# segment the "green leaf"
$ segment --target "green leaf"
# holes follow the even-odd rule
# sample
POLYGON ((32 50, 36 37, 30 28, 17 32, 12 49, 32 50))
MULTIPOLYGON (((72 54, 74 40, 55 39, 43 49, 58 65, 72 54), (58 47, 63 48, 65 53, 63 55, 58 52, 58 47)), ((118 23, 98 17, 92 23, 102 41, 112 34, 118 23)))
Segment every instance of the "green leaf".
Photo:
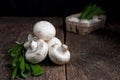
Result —
POLYGON ((32 72, 32 75, 37 76, 42 75, 44 72, 42 68, 41 68, 39 64, 30 64, 32 72))
POLYGON ((80 19, 84 18, 86 15, 87 17, 87 15, 91 10, 92 4, 88 5, 90 6, 87 6, 81 14, 79 18, 80 19))
POLYGON ((102 10, 100 6, 99 8, 95 3, 94 5, 90 4, 90 5, 86 7, 78 18, 81 19, 91 19, 93 16, 103 14, 106 12, 102 10))
POLYGON ((28 74, 27 74, 23 72, 21 72, 21 76, 24 78, 27 78, 28 74))
POLYGON ((24 58, 25 57, 21 56, 20 68, 23 73, 25 69, 25 63, 24 58))
POLYGON ((18 57, 15 57, 12 62, 12 66, 15 67, 16 67, 18 62, 19 62, 18 59, 18 57))
POLYGON ((20 54, 23 48, 24 48, 23 44, 17 44, 10 49, 8 51, 12 57, 15 57, 20 54))
POLYGON ((19 72, 18 74, 17 72, 16 78, 19 78, 20 76, 19 72))
POLYGON ((30 68, 29 64, 25 63, 25 71, 21 73, 22 77, 27 78, 27 76, 30 74, 31 70, 30 72, 30 68))
POLYGON ((17 55, 19 53, 16 53, 17 49, 19 46, 17 45, 16 47, 9 51, 9 54, 13 57, 17 55))
POLYGON ((12 80, 14 80, 16 78, 18 71, 18 65, 14 70, 12 74, 12 80))
POLYGON ((13 73, 12 74, 12 80, 16 79, 14 78, 24 77, 22 78, 27 78, 30 73, 31 73, 31 71, 34 76, 38 76, 42 74, 43 74, 43 69, 39 66, 41 65, 36 64, 34 65, 30 63, 28 63, 25 59, 25 55, 24 55, 26 50, 27 49, 25 49, 23 44, 15 44, 13 47, 8 50, 9 54, 11 55, 13 59, 12 60, 12 65, 14 69, 13 73))
POLYGON ((26 72, 30 73, 30 66, 27 62, 25 65, 26 72))
POLYGON ((7 51, 10 53, 19 45, 17 44, 16 44, 7 51))
POLYGON ((25 78, 26 78, 26 75, 24 75, 25 69, 25 65, 24 56, 21 55, 20 58, 20 64, 21 76, 25 78))

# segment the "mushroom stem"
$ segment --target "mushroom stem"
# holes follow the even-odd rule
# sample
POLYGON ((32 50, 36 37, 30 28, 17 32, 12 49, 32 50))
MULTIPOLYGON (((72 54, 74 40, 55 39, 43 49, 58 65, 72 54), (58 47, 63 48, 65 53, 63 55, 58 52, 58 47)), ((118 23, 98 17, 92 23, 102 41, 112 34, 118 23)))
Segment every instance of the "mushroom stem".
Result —
POLYGON ((34 51, 35 49, 36 51, 37 45, 37 41, 36 43, 33 39, 30 44, 30 49, 34 51))
POLYGON ((64 44, 62 44, 62 48, 66 51, 68 50, 68 46, 64 44))

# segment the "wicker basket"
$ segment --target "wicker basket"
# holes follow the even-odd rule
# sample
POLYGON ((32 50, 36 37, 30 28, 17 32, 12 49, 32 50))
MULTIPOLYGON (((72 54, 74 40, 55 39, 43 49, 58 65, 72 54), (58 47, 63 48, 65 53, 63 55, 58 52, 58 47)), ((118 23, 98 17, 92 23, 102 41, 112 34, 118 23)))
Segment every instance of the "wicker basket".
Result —
POLYGON ((105 23, 106 17, 105 15, 101 15, 97 17, 101 20, 98 22, 90 23, 89 27, 87 23, 81 23, 80 21, 78 22, 72 22, 68 20, 69 18, 73 17, 77 17, 81 14, 79 13, 77 14, 71 15, 67 17, 66 18, 65 22, 66 20, 66 30, 71 32, 78 33, 84 35, 89 34, 91 32, 100 28, 103 28, 105 23))

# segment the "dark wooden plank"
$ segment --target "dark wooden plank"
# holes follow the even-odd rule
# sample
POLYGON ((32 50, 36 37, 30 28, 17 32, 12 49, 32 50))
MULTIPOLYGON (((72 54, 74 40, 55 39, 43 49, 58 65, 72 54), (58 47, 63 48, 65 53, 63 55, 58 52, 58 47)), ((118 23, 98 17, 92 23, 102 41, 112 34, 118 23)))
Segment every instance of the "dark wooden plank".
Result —
POLYGON ((67 32, 66 44, 68 45, 70 50, 71 50, 71 59, 70 63, 66 65, 67 73, 67 80, 120 80, 120 38, 118 33, 115 33, 111 31, 104 29, 99 29, 101 30, 94 31, 94 32, 90 34, 85 36, 79 35, 73 33, 67 32))
MULTIPOLYGON (((1 60, 0 65, 0 80, 10 80, 12 71, 11 68, 10 63, 11 65, 11 58, 8 54, 7 52, 8 48, 9 48, 13 45, 15 41, 21 41, 26 39, 27 34, 31 32, 32 30, 32 28, 36 22, 41 20, 45 20, 49 21, 54 24, 57 30, 57 35, 56 35, 63 43, 64 37, 62 26, 63 24, 62 18, 56 17, 58 18, 54 17, 55 18, 47 17, 43 17, 37 18, 39 17, 33 18, 14 18, 8 17, 10 18, 5 17, 1 17, 0 20, 0 43, 1 41, 0 48, 0 62, 1 60)), ((46 60, 42 63, 41 64, 45 71, 45 73, 41 76, 36 77, 30 76, 26 79, 29 80, 66 80, 65 73, 65 66, 58 66, 49 61, 49 59, 46 60)))

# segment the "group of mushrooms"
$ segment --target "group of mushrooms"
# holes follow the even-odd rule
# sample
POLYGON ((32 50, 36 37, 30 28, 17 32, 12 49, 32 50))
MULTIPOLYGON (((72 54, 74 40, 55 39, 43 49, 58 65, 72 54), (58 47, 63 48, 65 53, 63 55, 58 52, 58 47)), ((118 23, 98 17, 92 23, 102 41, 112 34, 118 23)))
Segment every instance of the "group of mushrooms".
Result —
POLYGON ((25 54, 25 56, 26 60, 27 60, 32 63, 33 63, 33 64, 42 62, 47 56, 48 55, 51 61, 56 64, 61 65, 68 63, 70 60, 70 51, 68 50, 68 46, 64 44, 62 44, 62 43, 56 36, 55 38, 56 33, 56 29, 55 28, 50 22, 46 21, 40 21, 36 23, 33 28, 33 35, 31 34, 28 35, 28 39, 24 44, 24 46, 27 50, 25 54))

